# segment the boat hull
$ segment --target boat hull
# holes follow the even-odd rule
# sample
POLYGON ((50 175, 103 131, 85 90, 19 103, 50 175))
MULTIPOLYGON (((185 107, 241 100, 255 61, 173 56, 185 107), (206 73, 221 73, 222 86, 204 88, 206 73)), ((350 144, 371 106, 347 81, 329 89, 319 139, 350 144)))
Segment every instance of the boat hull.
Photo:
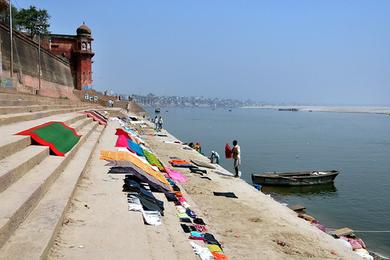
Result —
POLYGON ((335 179, 339 173, 338 171, 327 171, 326 174, 311 175, 311 172, 299 173, 283 173, 277 174, 279 173, 271 174, 252 174, 252 183, 259 184, 265 186, 305 186, 326 184, 333 183, 335 179))

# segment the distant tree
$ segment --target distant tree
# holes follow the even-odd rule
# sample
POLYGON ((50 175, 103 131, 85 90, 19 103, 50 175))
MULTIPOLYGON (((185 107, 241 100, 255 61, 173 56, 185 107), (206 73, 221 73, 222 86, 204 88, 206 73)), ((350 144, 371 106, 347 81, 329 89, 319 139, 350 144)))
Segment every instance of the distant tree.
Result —
POLYGON ((9 4, 7 0, 0 0, 0 11, 6 10, 8 8, 9 4))
MULTIPOLYGON (((1 8, 2 6, 0 13, 0 21, 7 25, 9 25, 9 11, 8 4, 6 7, 2 5, 1 8)), ((17 24, 15 23, 17 12, 18 14, 18 10, 13 4, 12 6, 12 10, 13 24, 13 28, 16 29, 17 29, 17 24)), ((0 4, 1 6, 1 2, 0 0, 0 4)))
POLYGON ((31 6, 27 9, 23 8, 18 10, 15 16, 15 23, 18 29, 27 33, 32 39, 35 35, 42 34, 46 34, 50 32, 48 30, 50 25, 49 20, 50 17, 46 9, 38 9, 34 6, 31 6))

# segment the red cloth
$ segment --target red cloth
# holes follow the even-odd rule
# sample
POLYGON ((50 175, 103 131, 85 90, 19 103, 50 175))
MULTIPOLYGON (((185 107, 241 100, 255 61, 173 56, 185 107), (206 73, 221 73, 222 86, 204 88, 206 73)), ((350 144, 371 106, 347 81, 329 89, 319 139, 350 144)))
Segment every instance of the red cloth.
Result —
POLYGON ((119 135, 117 139, 117 141, 115 147, 126 147, 127 149, 128 145, 128 138, 124 135, 119 135))
POLYGON ((88 116, 86 117, 91 117, 93 120, 99 122, 99 124, 103 125, 107 125, 107 120, 103 118, 98 114, 93 111, 88 111, 84 113, 88 116))
POLYGON ((230 159, 228 158, 232 158, 232 149, 229 144, 226 144, 225 147, 225 158, 230 159))

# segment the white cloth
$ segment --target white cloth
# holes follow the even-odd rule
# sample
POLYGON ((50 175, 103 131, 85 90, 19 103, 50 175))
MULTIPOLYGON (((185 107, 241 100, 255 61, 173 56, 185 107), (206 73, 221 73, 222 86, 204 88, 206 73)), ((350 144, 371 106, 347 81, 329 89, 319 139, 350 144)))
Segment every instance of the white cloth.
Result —
POLYGON ((142 205, 138 197, 137 197, 133 195, 129 195, 128 200, 128 210, 131 211, 142 211, 142 205))
POLYGON ((142 210, 143 217, 145 222, 150 225, 156 226, 161 225, 161 214, 157 211, 148 211, 142 210))
POLYGON ((185 208, 182 206, 176 206, 176 210, 180 213, 185 213, 186 212, 186 208, 185 208))
POLYGON ((234 146, 233 149, 236 149, 238 151, 238 155, 237 156, 239 160, 241 158, 241 154, 240 147, 238 144, 234 146))
POLYGON ((208 248, 204 247, 201 246, 193 242, 190 242, 191 245, 195 253, 203 260, 210 260, 214 259, 214 257, 208 248))

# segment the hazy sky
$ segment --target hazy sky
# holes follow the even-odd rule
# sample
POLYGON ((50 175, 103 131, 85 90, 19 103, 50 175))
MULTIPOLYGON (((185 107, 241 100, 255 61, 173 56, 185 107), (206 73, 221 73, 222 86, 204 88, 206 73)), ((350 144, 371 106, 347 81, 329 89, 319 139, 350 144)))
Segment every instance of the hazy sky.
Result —
POLYGON ((390 105, 390 0, 358 0, 270 0, 266 1, 256 0, 153 0, 112 1, 74 0, 63 1, 43 0, 35 1, 13 0, 18 9, 32 4, 48 10, 51 16, 51 29, 52 33, 74 34, 77 27, 84 21, 92 30, 94 41, 93 48, 96 53, 93 66, 94 88, 101 90, 110 89, 122 93, 198 96, 227 97, 270 102, 287 102, 329 104, 365 104, 390 105))

